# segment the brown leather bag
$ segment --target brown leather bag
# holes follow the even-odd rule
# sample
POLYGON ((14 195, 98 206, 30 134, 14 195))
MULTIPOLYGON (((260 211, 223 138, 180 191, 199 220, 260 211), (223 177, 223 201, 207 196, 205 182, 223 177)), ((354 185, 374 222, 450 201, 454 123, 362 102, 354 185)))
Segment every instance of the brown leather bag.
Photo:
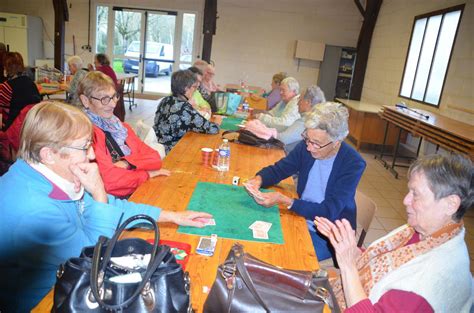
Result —
POLYGON ((340 312, 336 299, 329 284, 326 271, 320 270, 313 272, 307 271, 285 270, 264 262, 243 251, 243 246, 237 243, 232 248, 225 262, 218 267, 216 278, 202 310, 209 313, 239 312, 323 312, 324 306, 328 305, 332 312, 340 312))

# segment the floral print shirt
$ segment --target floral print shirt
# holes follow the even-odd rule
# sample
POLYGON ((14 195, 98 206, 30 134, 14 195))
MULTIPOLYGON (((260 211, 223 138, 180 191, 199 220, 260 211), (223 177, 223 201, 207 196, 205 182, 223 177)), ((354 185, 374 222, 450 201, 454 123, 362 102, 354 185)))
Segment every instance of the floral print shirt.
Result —
POLYGON ((173 96, 168 96, 162 100, 157 109, 153 126, 159 143, 163 144, 167 154, 171 150, 184 135, 189 131, 201 133, 217 134, 220 131, 218 125, 207 120, 192 107, 190 103, 173 96))

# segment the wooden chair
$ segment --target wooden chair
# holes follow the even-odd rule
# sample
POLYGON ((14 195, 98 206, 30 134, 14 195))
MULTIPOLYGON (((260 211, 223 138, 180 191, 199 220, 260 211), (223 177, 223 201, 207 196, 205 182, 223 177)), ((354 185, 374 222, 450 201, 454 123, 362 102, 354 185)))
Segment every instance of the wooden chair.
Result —
POLYGON ((360 225, 362 228, 357 245, 358 247, 362 247, 365 237, 369 229, 371 223, 374 217, 377 207, 375 203, 368 197, 360 191, 356 190, 355 198, 357 209, 357 225, 360 225))

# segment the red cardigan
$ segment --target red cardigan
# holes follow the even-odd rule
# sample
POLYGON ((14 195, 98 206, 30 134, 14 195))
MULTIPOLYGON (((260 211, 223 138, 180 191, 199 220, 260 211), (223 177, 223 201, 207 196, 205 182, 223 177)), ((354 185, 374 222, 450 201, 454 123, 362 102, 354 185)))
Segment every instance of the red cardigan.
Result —
POLYGON ((158 170, 162 167, 162 162, 159 154, 139 139, 131 127, 127 123, 122 124, 127 128, 128 132, 126 143, 132 153, 124 158, 127 162, 135 166, 135 169, 125 169, 117 167, 113 164, 111 156, 106 146, 105 133, 95 125, 94 130, 93 146, 97 162, 107 193, 121 197, 130 195, 144 182, 149 178, 148 170, 158 170))

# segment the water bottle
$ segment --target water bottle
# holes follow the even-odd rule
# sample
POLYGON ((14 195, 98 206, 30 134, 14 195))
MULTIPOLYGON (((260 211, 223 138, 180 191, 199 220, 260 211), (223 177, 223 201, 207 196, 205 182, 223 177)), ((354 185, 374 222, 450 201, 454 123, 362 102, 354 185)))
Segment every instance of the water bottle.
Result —
POLYGON ((221 172, 225 172, 229 171, 230 161, 230 147, 228 141, 228 139, 223 139, 223 143, 219 146, 219 152, 217 164, 217 170, 221 172))

